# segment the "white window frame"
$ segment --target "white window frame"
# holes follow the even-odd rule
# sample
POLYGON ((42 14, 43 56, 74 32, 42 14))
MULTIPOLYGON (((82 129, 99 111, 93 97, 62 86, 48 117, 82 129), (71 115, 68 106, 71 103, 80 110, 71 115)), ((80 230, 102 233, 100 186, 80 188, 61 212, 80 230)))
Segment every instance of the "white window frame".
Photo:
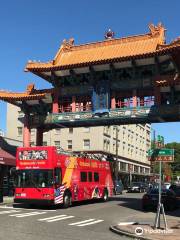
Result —
POLYGON ((83 149, 88 150, 90 149, 90 139, 84 139, 83 142, 83 149), (88 143, 88 144, 87 145, 87 143, 88 143))
POLYGON ((17 127, 17 130, 18 136, 23 136, 23 127, 17 127), (21 133, 18 131, 21 130, 21 133))
POLYGON ((73 146, 72 140, 67 140, 67 148, 68 150, 72 150, 73 146), (72 147, 69 147, 70 146, 72 147))

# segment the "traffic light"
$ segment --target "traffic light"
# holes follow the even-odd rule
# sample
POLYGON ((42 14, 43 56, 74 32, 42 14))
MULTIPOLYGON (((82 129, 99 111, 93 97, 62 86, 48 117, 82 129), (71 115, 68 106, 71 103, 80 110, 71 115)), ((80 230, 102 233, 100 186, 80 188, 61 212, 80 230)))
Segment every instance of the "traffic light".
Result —
POLYGON ((164 145, 164 137, 160 135, 158 135, 157 138, 157 142, 163 143, 164 145))

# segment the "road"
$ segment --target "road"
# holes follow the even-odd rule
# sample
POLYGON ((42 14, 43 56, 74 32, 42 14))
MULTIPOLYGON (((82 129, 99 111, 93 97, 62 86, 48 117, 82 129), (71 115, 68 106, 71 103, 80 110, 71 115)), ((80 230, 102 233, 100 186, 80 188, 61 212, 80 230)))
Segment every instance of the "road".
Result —
POLYGON ((109 230, 109 225, 114 225, 120 222, 131 220, 141 214, 141 200, 142 194, 137 193, 129 193, 113 197, 110 201, 104 203, 102 202, 85 203, 77 204, 68 209, 58 208, 54 209, 44 208, 29 208, 17 205, 14 207, 11 205, 0 205, 0 240, 21 240, 52 240, 60 239, 63 240, 79 240, 83 239, 88 240, 110 240, 129 239, 118 235, 109 230))

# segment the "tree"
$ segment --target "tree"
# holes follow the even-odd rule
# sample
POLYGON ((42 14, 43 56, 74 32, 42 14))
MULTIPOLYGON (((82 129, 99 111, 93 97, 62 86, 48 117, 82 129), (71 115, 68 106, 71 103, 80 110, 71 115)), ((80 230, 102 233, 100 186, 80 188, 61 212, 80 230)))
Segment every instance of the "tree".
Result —
POLYGON ((175 155, 174 162, 179 163, 180 165, 180 143, 174 142, 170 143, 167 143, 165 146, 165 148, 174 149, 175 151, 175 155))
POLYGON ((177 177, 175 176, 180 174, 180 143, 174 142, 170 143, 168 143, 164 146, 167 148, 176 150, 175 151, 174 162, 170 163, 171 170, 174 178, 175 178, 177 177))
MULTIPOLYGON (((165 148, 172 149, 174 149, 175 154, 174 158, 174 162, 167 164, 169 163, 163 163, 162 166, 162 172, 164 175, 168 175, 173 176, 180 173, 180 143, 174 142, 170 143, 167 143, 165 146, 165 148)), ((159 173, 159 163, 157 162, 155 162, 153 168, 154 173, 159 173)))

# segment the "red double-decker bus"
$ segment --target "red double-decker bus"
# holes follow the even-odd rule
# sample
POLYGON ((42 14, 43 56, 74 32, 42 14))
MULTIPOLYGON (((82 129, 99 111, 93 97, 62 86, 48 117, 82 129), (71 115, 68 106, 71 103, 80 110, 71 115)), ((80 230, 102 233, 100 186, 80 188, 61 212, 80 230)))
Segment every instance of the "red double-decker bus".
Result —
POLYGON ((16 165, 15 192, 14 203, 44 204, 63 204, 65 208, 70 206, 72 202, 98 198, 102 198, 105 202, 113 193, 113 184, 109 162, 91 159, 84 157, 79 157, 68 154, 59 153, 55 147, 49 146, 50 147, 40 146, 42 147, 17 148, 16 165))

